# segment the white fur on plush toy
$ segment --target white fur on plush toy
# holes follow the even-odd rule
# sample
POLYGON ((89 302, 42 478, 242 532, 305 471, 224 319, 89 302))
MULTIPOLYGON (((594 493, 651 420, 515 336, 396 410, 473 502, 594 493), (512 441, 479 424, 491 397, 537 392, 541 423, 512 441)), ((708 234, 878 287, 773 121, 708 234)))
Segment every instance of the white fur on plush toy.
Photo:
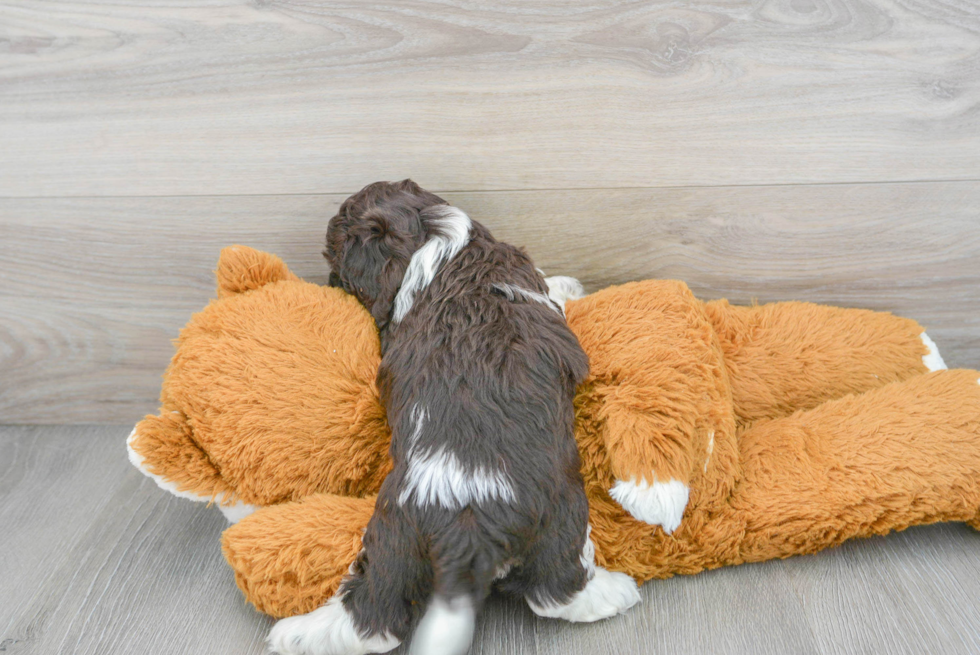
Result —
POLYGON ((668 534, 679 528, 689 497, 689 488, 679 480, 671 479, 666 482, 655 481, 651 484, 644 480, 638 481, 634 478, 629 481, 617 481, 610 490, 610 496, 635 518, 651 525, 660 525, 668 534))
POLYGON ((924 332, 919 336, 928 349, 927 355, 923 356, 923 362, 930 372, 941 370, 945 370, 948 368, 940 354, 936 343, 924 332))

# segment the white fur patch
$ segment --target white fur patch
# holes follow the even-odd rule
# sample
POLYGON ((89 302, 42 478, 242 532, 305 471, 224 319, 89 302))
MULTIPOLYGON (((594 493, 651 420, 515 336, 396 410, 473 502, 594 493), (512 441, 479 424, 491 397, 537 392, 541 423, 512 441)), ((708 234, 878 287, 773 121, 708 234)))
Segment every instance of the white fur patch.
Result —
POLYGON ((461 596, 451 599, 436 595, 431 600, 425 614, 416 628, 409 651, 410 655, 462 655, 468 651, 473 636, 475 623, 475 612, 472 601, 469 597, 461 596))
POLYGON ((545 305, 560 314, 564 316, 563 304, 555 303, 549 296, 510 284, 500 283, 496 283, 491 286, 503 293, 512 302, 518 300, 538 302, 545 305))
POLYGON ((638 481, 634 478, 629 481, 616 481, 609 494, 628 512, 637 519, 652 525, 661 525, 666 533, 671 533, 680 525, 689 497, 689 488, 681 482, 673 479, 665 483, 659 482, 649 483, 645 480, 638 481))
POLYGON ((425 409, 417 404, 415 404, 410 412, 410 416, 414 423, 413 431, 409 438, 408 450, 411 451, 417 443, 422 431, 424 424, 427 419, 427 413, 425 409))
POLYGON ((395 299, 392 319, 394 323, 400 322, 413 306, 416 294, 429 285, 443 263, 450 260, 464 247, 468 244, 471 221, 467 215, 457 208, 449 206, 436 206, 424 211, 435 215, 430 221, 439 226, 445 234, 431 237, 412 256, 395 299))
POLYGON ((230 524, 235 524, 259 509, 257 506, 238 501, 231 505, 225 505, 217 504, 218 508, 230 524))
POLYGON ((324 605, 310 613, 279 620, 270 631, 267 641, 270 651, 282 655, 365 655, 369 653, 385 653, 395 648, 400 644, 398 640, 384 633, 367 638, 362 637, 355 626, 353 618, 343 605, 340 596, 334 596, 324 605))
POLYGON ((549 291, 548 296, 561 307, 564 308, 566 301, 571 300, 580 299, 586 295, 583 287, 577 279, 566 276, 554 276, 545 278, 549 291))
POLYGON ((481 467, 471 472, 466 471, 454 454, 441 448, 434 452, 429 451, 424 454, 411 453, 409 469, 404 481, 404 486, 397 501, 403 506, 411 498, 418 506, 437 505, 447 509, 459 509, 471 503, 498 500, 514 504, 516 497, 512 484, 503 472, 481 467))
POLYGON ((921 339, 928 349, 928 353, 922 357, 923 363, 930 372, 941 370, 945 370, 948 368, 940 354, 937 346, 933 340, 924 332, 919 335, 921 339))
POLYGON ((496 569, 494 573, 493 581, 501 580, 507 577, 507 576, 513 568, 514 564, 513 562, 505 562, 496 569))
POLYGON ((529 606, 534 613, 542 617, 563 619, 574 622, 591 622, 610 617, 625 611, 640 601, 640 595, 635 581, 628 575, 596 567, 594 575, 582 590, 576 594, 564 606, 553 603, 538 604, 528 599, 529 606))

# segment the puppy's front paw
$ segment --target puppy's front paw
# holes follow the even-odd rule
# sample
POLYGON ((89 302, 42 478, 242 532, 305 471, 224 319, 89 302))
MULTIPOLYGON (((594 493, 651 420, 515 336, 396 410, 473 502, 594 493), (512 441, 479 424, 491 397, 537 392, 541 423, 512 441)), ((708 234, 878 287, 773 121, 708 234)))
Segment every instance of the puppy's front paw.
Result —
POLYGON ((610 490, 610 494, 630 515, 639 520, 652 525, 660 525, 667 534, 672 533, 680 525, 689 497, 689 488, 680 481, 672 479, 667 482, 656 481, 651 484, 644 480, 638 481, 634 478, 629 481, 617 481, 610 490))
POLYGON ((364 655, 368 653, 386 653, 399 645, 400 641, 383 633, 367 638, 362 638, 354 623, 353 618, 344 606, 339 596, 335 596, 324 605, 316 610, 307 614, 279 620, 270 632, 267 641, 269 652, 281 655, 364 655))

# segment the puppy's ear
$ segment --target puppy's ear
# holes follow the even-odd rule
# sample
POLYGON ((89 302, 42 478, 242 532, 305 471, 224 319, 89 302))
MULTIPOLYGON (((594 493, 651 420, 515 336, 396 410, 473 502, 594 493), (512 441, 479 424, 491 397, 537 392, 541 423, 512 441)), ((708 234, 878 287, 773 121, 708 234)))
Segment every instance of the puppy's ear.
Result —
POLYGON ((383 209, 376 209, 365 214, 360 221, 350 227, 340 257, 338 280, 345 289, 356 296, 369 311, 377 323, 379 330, 383 330, 389 323, 394 302, 413 251, 415 238, 405 223, 404 217, 383 209))
POLYGON ((370 309, 371 314, 377 324, 379 331, 383 331, 388 325, 392 317, 393 305, 407 268, 408 260, 398 259, 391 259, 384 266, 379 279, 379 294, 370 309))
POLYGON ((414 197, 416 208, 422 209, 436 205, 446 205, 448 202, 435 194, 426 190, 409 178, 393 184, 394 188, 410 195, 414 197))

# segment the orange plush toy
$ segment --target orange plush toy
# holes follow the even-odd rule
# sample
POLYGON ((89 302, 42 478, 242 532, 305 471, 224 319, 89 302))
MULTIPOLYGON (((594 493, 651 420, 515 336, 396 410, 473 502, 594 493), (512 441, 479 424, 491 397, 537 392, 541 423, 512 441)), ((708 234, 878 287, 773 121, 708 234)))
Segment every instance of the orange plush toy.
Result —
MULTIPOLYGON (((645 281, 610 288, 566 303, 567 319, 591 360, 591 375, 578 391, 576 433, 589 500, 597 564, 643 581, 722 566, 813 552, 849 539, 937 521, 965 521, 980 528, 980 372, 946 370, 934 346, 917 323, 887 314, 794 302, 738 308, 723 301, 699 302, 681 281, 645 281)), ((389 470, 388 429, 374 381, 380 359, 378 337, 371 316, 349 295, 299 280, 274 256, 243 247, 223 250, 218 269, 218 297, 183 329, 163 385, 160 414, 141 420, 128 441, 132 462, 164 488, 183 497, 218 503, 234 523, 223 535, 223 550, 247 599, 263 612, 281 617, 312 611, 332 595, 357 553, 379 486, 389 470)))

